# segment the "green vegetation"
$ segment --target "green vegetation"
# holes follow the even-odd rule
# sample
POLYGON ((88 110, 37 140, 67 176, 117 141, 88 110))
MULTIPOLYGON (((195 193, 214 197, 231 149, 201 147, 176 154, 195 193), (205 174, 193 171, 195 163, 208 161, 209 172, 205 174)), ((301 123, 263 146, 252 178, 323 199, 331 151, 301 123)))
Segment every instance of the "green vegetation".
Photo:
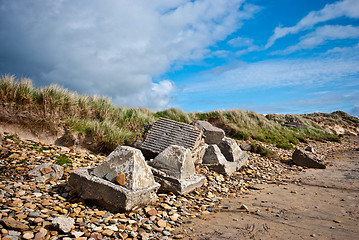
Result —
POLYGON ((154 112, 144 108, 135 108, 115 107, 109 99, 96 96, 86 96, 71 92, 56 85, 52 85, 41 89, 33 87, 31 80, 27 79, 17 80, 14 76, 4 75, 0 81, 0 101, 4 108, 11 109, 17 114, 28 118, 24 119, 31 124, 31 129, 39 131, 46 129, 55 130, 65 126, 67 133, 77 133, 84 137, 90 138, 98 147, 100 151, 113 150, 117 145, 124 144, 132 145, 137 137, 141 136, 141 130, 144 123, 153 122, 162 117, 187 123, 197 120, 206 120, 225 130, 227 136, 245 140, 250 139, 275 144, 280 148, 290 149, 299 142, 305 142, 309 139, 324 141, 340 141, 339 136, 329 130, 325 129, 322 125, 330 125, 341 124, 359 126, 359 119, 340 111, 329 114, 320 113, 299 115, 282 115, 274 114, 264 115, 249 111, 244 111, 236 109, 223 111, 215 111, 203 113, 187 113, 181 110, 173 108, 158 112, 154 112), (285 125, 287 123, 294 123, 294 125, 285 125))
POLYGON ((71 165, 72 163, 71 159, 67 156, 63 154, 61 155, 56 157, 56 164, 61 165, 61 166, 66 164, 71 165))

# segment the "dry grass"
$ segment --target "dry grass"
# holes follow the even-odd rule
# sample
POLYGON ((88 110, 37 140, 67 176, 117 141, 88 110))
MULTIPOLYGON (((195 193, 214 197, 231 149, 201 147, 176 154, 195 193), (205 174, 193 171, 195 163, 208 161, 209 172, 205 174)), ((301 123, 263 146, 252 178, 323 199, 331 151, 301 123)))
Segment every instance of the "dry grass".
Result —
POLYGON ((334 132, 328 132, 317 123, 322 122, 329 124, 343 124, 359 126, 359 119, 342 112, 337 112, 330 114, 283 115, 271 114, 267 116, 253 112, 234 109, 225 111, 215 111, 204 113, 187 113, 181 110, 173 108, 162 111, 156 113, 144 108, 134 108, 114 107, 110 99, 96 96, 86 96, 75 93, 54 85, 39 89, 33 87, 31 80, 27 79, 17 80, 14 76, 4 75, 0 81, 0 101, 20 109, 38 115, 40 122, 51 121, 53 128, 64 126, 70 131, 79 133, 92 139, 100 145, 105 146, 109 149, 121 144, 132 144, 141 133, 141 129, 144 123, 153 122, 162 117, 182 122, 189 123, 197 119, 206 120, 219 127, 223 128, 228 136, 239 139, 254 139, 260 141, 273 143, 282 148, 292 148, 294 144, 307 139, 339 141, 339 137, 334 132), (296 121, 302 124, 302 128, 294 128, 282 126, 289 121, 296 121))

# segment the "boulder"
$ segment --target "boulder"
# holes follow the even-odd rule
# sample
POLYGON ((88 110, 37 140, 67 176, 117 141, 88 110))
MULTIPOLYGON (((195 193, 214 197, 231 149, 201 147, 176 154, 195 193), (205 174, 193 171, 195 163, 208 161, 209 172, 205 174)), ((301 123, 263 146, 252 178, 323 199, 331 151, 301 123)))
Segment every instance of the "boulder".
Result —
POLYGON ((195 126, 202 130, 205 136, 205 143, 210 144, 217 144, 222 140, 225 135, 225 134, 224 130, 214 126, 208 122, 206 121, 201 121, 199 120, 194 123, 195 126))
POLYGON ((156 181, 161 184, 161 190, 174 192, 175 193, 182 194, 190 192, 199 187, 203 185, 205 178, 204 176, 196 174, 195 170, 195 166, 191 155, 191 151, 181 146, 173 145, 168 147, 149 163, 152 168, 156 181))
POLYGON ((292 157, 294 163, 300 166, 311 168, 314 168, 325 169, 326 167, 319 158, 307 151, 299 150, 301 149, 296 149, 293 154, 292 157))
POLYGON ((83 168, 77 169, 71 173, 69 180, 69 185, 84 199, 94 201, 108 209, 113 211, 130 210, 136 206, 143 206, 155 202, 157 197, 156 192, 160 186, 155 180, 150 168, 146 163, 141 151, 131 147, 121 146, 115 150, 104 160, 102 164, 95 168, 83 168))
POLYGON ((247 164, 248 160, 248 154, 241 150, 236 141, 230 138, 224 137, 220 143, 219 142, 218 146, 222 153, 225 157, 227 161, 232 162, 236 162, 237 164, 237 170, 238 170, 243 166, 247 164))
POLYGON ((203 157, 203 159, 202 164, 208 166, 210 169, 222 174, 229 175, 230 175, 236 171, 237 167, 237 162, 228 162, 217 145, 209 145, 203 157))
POLYGON ((62 166, 57 165, 55 164, 45 163, 40 165, 28 172, 28 176, 33 178, 38 182, 44 182, 49 179, 54 180, 61 179, 63 175, 64 171, 62 166))

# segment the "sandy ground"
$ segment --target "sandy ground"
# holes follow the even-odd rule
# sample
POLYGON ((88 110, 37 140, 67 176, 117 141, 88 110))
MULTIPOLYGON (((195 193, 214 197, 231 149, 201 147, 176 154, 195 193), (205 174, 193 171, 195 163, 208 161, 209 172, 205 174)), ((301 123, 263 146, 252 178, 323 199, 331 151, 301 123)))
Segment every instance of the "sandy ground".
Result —
MULTIPOLYGON (((301 184, 286 183, 278 184, 263 184, 255 185, 259 190, 254 190, 240 198, 224 200, 220 212, 215 213, 203 219, 195 220, 183 226, 180 232, 189 239, 359 239, 359 151, 337 152, 327 160, 328 164, 327 169, 309 169, 293 177, 301 180, 301 184), (239 208, 243 203, 248 207, 249 213, 239 208)), ((358 138, 355 143, 359 143, 358 138)))

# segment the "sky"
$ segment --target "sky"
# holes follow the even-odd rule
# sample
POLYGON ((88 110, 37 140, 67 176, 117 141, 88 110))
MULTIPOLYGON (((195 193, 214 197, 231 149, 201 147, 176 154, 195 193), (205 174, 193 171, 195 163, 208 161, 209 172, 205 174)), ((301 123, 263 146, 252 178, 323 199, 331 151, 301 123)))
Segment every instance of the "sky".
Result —
POLYGON ((116 106, 145 107, 156 111, 174 107, 190 112, 236 109, 255 111, 259 113, 299 113, 344 111, 359 117, 359 0, 326 1, 322 0, 173 0, 59 0, 55 1, 41 0, 0 0, 0 74, 15 75, 19 78, 31 78, 36 88, 55 84, 82 94, 105 96, 111 99, 116 106))

